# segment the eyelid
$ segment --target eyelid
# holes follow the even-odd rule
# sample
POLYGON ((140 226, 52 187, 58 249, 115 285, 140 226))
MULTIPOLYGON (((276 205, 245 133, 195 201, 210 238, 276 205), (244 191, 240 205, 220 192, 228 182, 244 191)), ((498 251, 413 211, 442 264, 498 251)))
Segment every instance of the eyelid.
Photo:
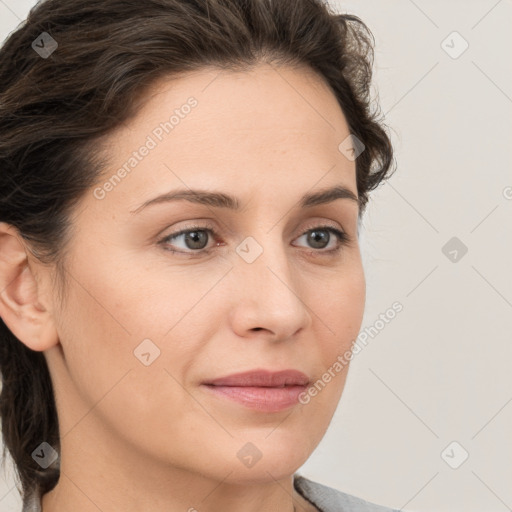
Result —
MULTIPOLYGON (((301 237, 314 230, 330 230, 337 239, 338 243, 335 249, 326 250, 309 248, 309 252, 319 255, 326 254, 334 254, 340 251, 344 245, 349 245, 352 241, 352 237, 342 228, 330 221, 318 221, 313 221, 300 231, 302 232, 293 240, 301 237)), ((185 227, 175 232, 169 234, 161 238, 157 243, 165 246, 168 240, 176 238, 184 234, 195 231, 205 231, 211 234, 215 240, 218 236, 215 226, 207 221, 197 221, 197 223, 185 227)), ((210 253, 219 243, 207 249, 183 251, 164 248, 169 252, 183 255, 191 257, 196 257, 210 253)))

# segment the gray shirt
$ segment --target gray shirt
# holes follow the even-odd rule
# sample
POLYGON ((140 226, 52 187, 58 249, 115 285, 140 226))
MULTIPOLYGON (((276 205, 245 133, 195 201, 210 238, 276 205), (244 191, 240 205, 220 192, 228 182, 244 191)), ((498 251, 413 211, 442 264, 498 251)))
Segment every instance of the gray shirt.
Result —
POLYGON ((310 480, 300 475, 294 474, 294 487, 300 494, 314 505, 320 512, 398 512, 400 511, 369 502, 363 499, 343 492, 333 488, 310 480))
MULTIPOLYGON (((400 512, 398 511, 372 503, 319 483, 313 481, 296 473, 294 476, 294 487, 303 497, 314 505, 320 512, 400 512)), ((22 512, 41 512, 41 499, 37 491, 24 500, 22 512)))

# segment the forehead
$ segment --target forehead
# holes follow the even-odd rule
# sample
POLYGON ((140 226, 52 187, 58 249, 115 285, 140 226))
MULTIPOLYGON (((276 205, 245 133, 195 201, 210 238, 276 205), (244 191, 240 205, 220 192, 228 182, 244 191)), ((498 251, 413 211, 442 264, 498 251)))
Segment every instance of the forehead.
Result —
POLYGON ((232 191, 239 190, 244 183, 248 192, 258 184, 265 183, 277 190, 299 187, 301 195, 324 175, 328 175, 324 186, 333 183, 355 183, 355 163, 350 161, 339 151, 338 146, 350 133, 342 111, 333 93, 323 80, 309 68, 296 68, 261 65, 248 71, 238 72, 208 68, 172 78, 161 78, 150 87, 142 99, 137 115, 106 138, 106 146, 111 162, 103 182, 124 166, 123 179, 108 192, 110 201, 123 200, 131 209, 158 191, 166 191, 174 187, 213 188, 230 185, 232 191))
POLYGON ((247 71, 233 71, 207 68, 174 77, 162 77, 153 84, 139 101, 140 107, 135 118, 113 133, 111 138, 126 142, 124 149, 137 144, 132 134, 140 136, 140 132, 150 134, 162 123, 171 121, 172 127, 165 132, 164 144, 172 148, 173 142, 190 143, 221 139, 224 144, 230 144, 234 135, 238 139, 253 139, 264 140, 267 131, 271 140, 280 134, 284 137, 291 135, 313 136, 317 134, 323 137, 327 135, 336 142, 340 136, 348 136, 348 127, 340 106, 330 88, 318 74, 308 67, 292 68, 261 64, 247 71))

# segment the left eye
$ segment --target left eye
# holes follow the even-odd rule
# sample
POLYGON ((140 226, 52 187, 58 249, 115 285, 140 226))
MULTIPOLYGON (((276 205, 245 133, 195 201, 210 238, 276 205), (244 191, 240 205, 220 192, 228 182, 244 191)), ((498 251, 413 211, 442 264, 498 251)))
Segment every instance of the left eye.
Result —
MULTIPOLYGON (((212 250, 205 248, 208 242, 209 235, 215 239, 216 232, 212 228, 206 227, 195 226, 167 236, 160 241, 166 250, 175 253, 193 254, 196 253, 208 253, 212 250), (168 243, 174 241, 184 236, 182 240, 185 246, 177 250, 168 247, 177 245, 168 243)), ((334 253, 340 250, 342 245, 348 243, 348 235, 342 231, 330 226, 320 226, 309 230, 299 237, 299 239, 303 237, 311 244, 310 248, 317 249, 322 249, 316 252, 334 253), (328 246, 330 241, 334 241, 334 247, 326 250, 326 246, 328 246), (332 239, 330 234, 334 234, 335 238, 332 239)))
POLYGON ((332 239, 335 243, 333 248, 321 251, 330 253, 338 251, 344 243, 346 243, 348 239, 347 234, 335 228, 328 226, 312 228, 298 238, 306 237, 308 241, 313 243, 313 248, 321 249, 325 249, 324 242, 328 245, 331 240, 331 233, 336 236, 332 239), (318 247, 319 244, 322 247, 318 247))

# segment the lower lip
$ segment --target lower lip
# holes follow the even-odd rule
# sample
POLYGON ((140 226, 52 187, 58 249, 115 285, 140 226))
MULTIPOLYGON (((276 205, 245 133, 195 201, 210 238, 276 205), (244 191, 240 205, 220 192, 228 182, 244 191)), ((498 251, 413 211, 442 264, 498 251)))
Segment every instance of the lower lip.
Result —
POLYGON ((226 398, 232 400, 252 409, 264 412, 275 412, 283 410, 296 405, 299 401, 299 395, 307 389, 307 386, 296 385, 292 386, 287 386, 279 388, 275 387, 249 387, 202 385, 217 396, 226 398))

